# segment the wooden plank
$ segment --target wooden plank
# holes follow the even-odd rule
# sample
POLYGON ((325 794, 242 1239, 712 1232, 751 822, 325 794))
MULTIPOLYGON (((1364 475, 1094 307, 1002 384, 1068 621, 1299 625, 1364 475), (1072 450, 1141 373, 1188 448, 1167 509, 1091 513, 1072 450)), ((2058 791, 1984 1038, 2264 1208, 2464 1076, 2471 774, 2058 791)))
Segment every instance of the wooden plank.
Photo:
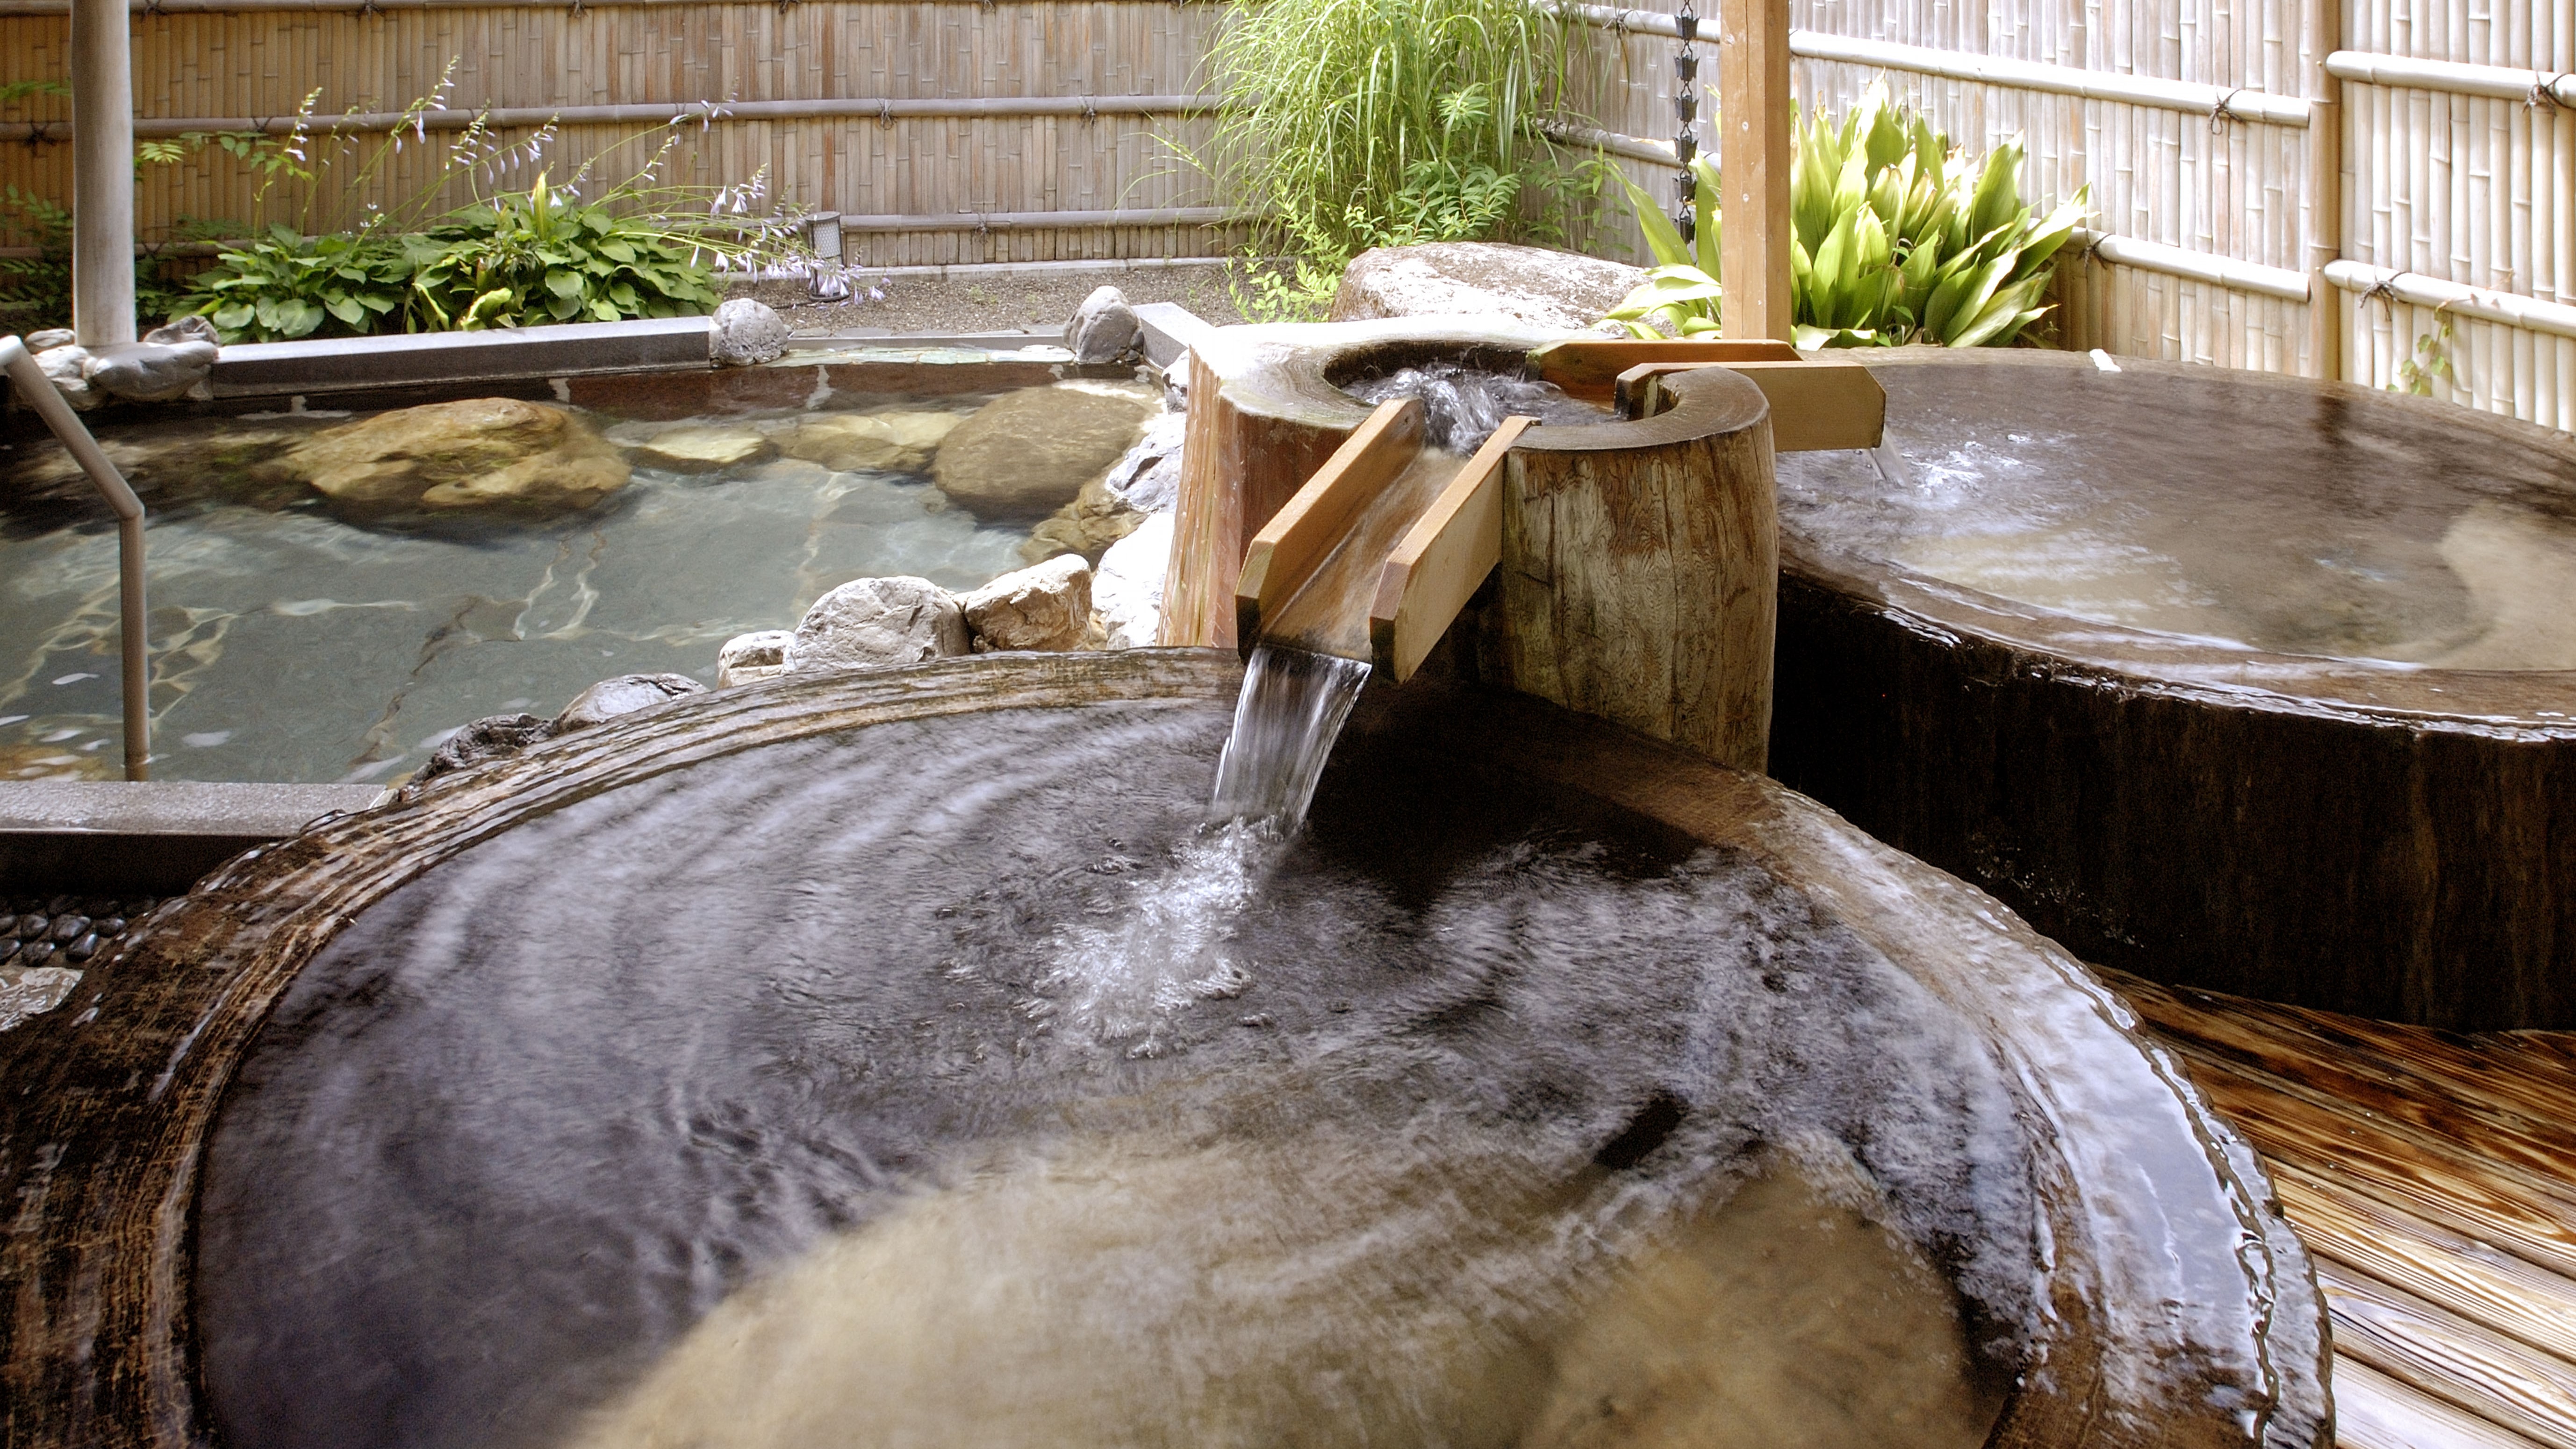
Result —
POLYGON ((1375 668, 1399 682, 1409 679, 1499 561, 1501 545, 1501 472, 1511 446, 1536 419, 1517 415, 1506 417, 1385 560, 1369 622, 1375 668))
POLYGON ((1380 404, 1293 497, 1256 533, 1245 554, 1236 589, 1237 646, 1248 654, 1260 635, 1263 617, 1276 614, 1321 564, 1368 502, 1423 451, 1425 408, 1418 399, 1396 399, 1380 404))
POLYGON ((2427 1395, 2352 1358, 2337 1355, 2332 1368, 2336 1440, 2341 1449, 2536 1449, 2537 1442, 2427 1395))
POLYGON ((2576 1279, 2549 1271, 2479 1240, 2347 1189, 2332 1179, 2287 1163, 2273 1164, 2272 1175, 2286 1215, 2312 1253, 2404 1290, 2561 1360, 2576 1364, 2576 1279))
POLYGON ((1722 334, 1731 339, 1792 337, 1791 203, 1792 127, 1800 103, 1791 90, 1790 0, 1720 0, 1718 146, 1725 228, 1720 240, 1721 269, 1727 288, 1720 315, 1722 334))
POLYGON ((2342 1061, 2355 1071, 2381 1074, 2391 1091, 2444 1097, 2459 1112, 2547 1146, 2552 1153, 2576 1161, 2576 1033, 2514 1032, 2467 1036, 2188 989, 2169 988, 2116 972, 2104 975, 2163 1034, 2210 1044, 2244 1044, 2249 1033, 2277 1038, 2283 1049, 2342 1061))
POLYGON ((2318 1281, 2332 1311, 2338 1357, 2351 1357, 2426 1394, 2555 1449, 2576 1449, 2576 1367, 2532 1351, 2455 1315, 2323 1260, 2316 1264, 2318 1281))
POLYGON ((1765 340, 1733 341, 1712 339, 1664 340, 1578 338, 1552 344, 1529 353, 1527 367, 1532 378, 1555 385, 1571 395, 1603 402, 1613 399, 1620 374, 1640 364, 1660 362, 1732 363, 1737 362, 1795 362, 1803 359, 1787 342, 1765 340))
POLYGON ((2409 1144, 2393 1142, 2358 1119, 2319 1113, 2203 1060, 2194 1060, 2189 1073, 2212 1103, 2263 1155, 2344 1185, 2347 1189, 2474 1236, 2563 1276, 2576 1277, 2576 1227, 2555 1203, 2534 1200, 2485 1174, 2472 1153, 2428 1154, 2409 1144))
POLYGON ((2412 1151, 2470 1172, 2576 1222, 2576 1184, 2567 1180, 2567 1156, 2518 1133, 2479 1122, 2431 1094, 2411 1096, 2391 1091, 2360 1074, 2343 1071, 2333 1060, 2316 1056, 2279 1056, 2261 1061, 2192 1040, 2168 1038, 2168 1043, 2195 1063, 2205 1062, 2277 1094, 2280 1104, 2294 1103, 2325 1118, 2343 1120, 2385 1142, 2391 1151, 2412 1151))
MULTIPOLYGON (((1884 389, 1866 367, 1851 360, 1738 361, 1723 365, 1752 379, 1770 402, 1774 452, 1877 448, 1883 437, 1886 402, 1884 389)), ((1644 416, 1662 408, 1660 380, 1673 374, 1715 364, 1664 361, 1640 364, 1621 373, 1613 396, 1622 416, 1644 416)))

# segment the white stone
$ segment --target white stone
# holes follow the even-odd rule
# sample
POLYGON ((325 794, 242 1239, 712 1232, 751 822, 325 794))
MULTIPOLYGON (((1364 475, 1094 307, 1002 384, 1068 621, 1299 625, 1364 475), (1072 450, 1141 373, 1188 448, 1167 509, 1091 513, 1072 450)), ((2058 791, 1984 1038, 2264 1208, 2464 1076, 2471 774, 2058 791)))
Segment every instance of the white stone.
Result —
POLYGON ((1132 533, 1110 546, 1092 580, 1093 608, 1106 630, 1105 647, 1114 649, 1149 646, 1155 642, 1173 538, 1174 513, 1160 512, 1148 516, 1132 533))
POLYGON ((590 728, 618 717, 661 706, 680 696, 705 691, 706 685, 681 674, 655 673, 623 675, 600 681, 580 693, 551 723, 551 732, 560 733, 590 728))
POLYGON ((21 340, 31 354, 41 354, 55 349, 75 345, 76 333, 67 328, 43 329, 29 334, 21 340))
POLYGON ((783 354, 791 331, 775 310, 755 300, 744 298, 722 302, 711 319, 709 343, 711 359, 719 366, 749 366, 769 361, 783 354))
POLYGON ((974 652, 1075 650, 1083 647, 1092 610, 1092 571, 1080 555, 1068 553, 1002 576, 959 599, 972 635, 974 652))
POLYGON ((107 400, 107 394, 91 387, 85 375, 93 359, 87 348, 72 344, 51 348, 36 356, 35 360, 60 394, 76 409, 85 410, 95 408, 107 400))
POLYGON ((1142 328, 1134 312, 1118 287, 1105 285, 1094 290, 1079 307, 1067 327, 1067 345, 1078 363, 1102 364, 1130 360, 1141 354, 1142 328))
POLYGON ((31 1017, 54 1009, 64 1001, 82 978, 81 970, 62 967, 0 968, 0 1031, 10 1030, 31 1017))
POLYGON ((786 653, 795 636, 792 630, 763 630, 739 635, 727 641, 719 650, 717 688, 728 688, 787 673, 786 653))
POLYGON ((1373 249, 1354 259, 1346 269, 1328 316, 1332 322, 1433 315, 1497 315, 1544 328, 1578 331, 1590 328, 1648 277, 1644 269, 1551 249, 1491 243, 1460 242, 1373 249))
POLYGON ((783 657, 790 671, 898 666, 970 652, 969 631, 957 600, 944 589, 919 577, 860 578, 840 586, 820 598, 798 625, 783 657))
POLYGON ((1166 413, 1149 420, 1141 437, 1110 471, 1103 482, 1107 492, 1125 506, 1147 514, 1177 508, 1181 454, 1188 420, 1185 413, 1166 413))
POLYGON ((141 401, 161 401, 181 397, 209 377, 219 350, 213 341, 189 339, 169 344, 146 342, 118 347, 93 356, 84 373, 90 387, 118 397, 141 401))

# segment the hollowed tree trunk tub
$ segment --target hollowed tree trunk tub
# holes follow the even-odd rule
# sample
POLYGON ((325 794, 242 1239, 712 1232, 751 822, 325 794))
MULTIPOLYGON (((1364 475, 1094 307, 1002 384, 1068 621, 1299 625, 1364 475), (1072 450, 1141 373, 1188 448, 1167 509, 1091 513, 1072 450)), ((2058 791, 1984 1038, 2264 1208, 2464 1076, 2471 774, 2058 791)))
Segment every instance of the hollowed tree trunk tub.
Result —
POLYGON ((1891 843, 1986 886, 2080 956, 2157 980, 2462 1030, 2576 1026, 2576 441, 2464 408, 2335 384, 2123 359, 2109 372, 2080 354, 2008 353, 1866 356, 1888 394, 1888 432, 1914 476, 1893 486, 1856 453, 1784 459, 1778 690, 1771 773, 1891 843))
MULTIPOLYGON (((1661 1252, 1640 1227, 1694 1194, 1743 1201, 1776 1162, 1840 1174, 1832 1214, 1912 1242, 1984 1376, 1994 1446, 2324 1446, 2329 1438, 2318 1296, 2256 1161, 2080 965, 1983 896, 1765 780, 1519 696, 1424 683, 1363 702, 1306 830, 1239 904, 1209 977, 1185 991, 1089 970, 1147 900, 1173 915, 1232 837, 1197 832, 1242 672, 1228 653, 976 657, 893 671, 795 676, 693 698, 555 741, 236 861, 147 921, 54 1018, 1 1037, 5 1410, 13 1445, 807 1443, 1329 1442, 1331 1414, 1376 1405, 1375 1441, 1515 1445, 1581 1367, 1651 1370, 1524 1317, 1541 1298, 1477 1296, 1491 1281, 1621 1292, 1612 1249, 1661 1252), (886 1386, 954 1347, 953 1393, 921 1402, 886 1386)), ((1577 1403, 1584 1436, 1638 1407, 1605 1391, 1577 1403)), ((1736 1335, 1792 1333, 1790 1318, 1691 1320, 1736 1335)), ((1692 1328, 1642 1358, 1687 1361, 1692 1328)), ((1866 1331, 1889 1310, 1864 1296, 1847 1319, 1866 1331)))
MULTIPOLYGON (((1633 421, 1522 380, 1527 353, 1562 336, 1476 318, 1407 317, 1383 321, 1223 328, 1192 352, 1190 414, 1160 643, 1238 647, 1234 593, 1247 544, 1369 415, 1372 405, 1351 392, 1409 369, 1444 366, 1469 369, 1468 387, 1501 389, 1478 405, 1545 414, 1511 446, 1500 481, 1500 562, 1465 614, 1438 671, 1514 689, 1691 747, 1722 763, 1757 769, 1764 763, 1771 709, 1776 549, 1769 408, 1760 390, 1739 375, 1711 369, 1668 380, 1669 408, 1633 421)), ((1459 408, 1434 403, 1434 446, 1459 408)))

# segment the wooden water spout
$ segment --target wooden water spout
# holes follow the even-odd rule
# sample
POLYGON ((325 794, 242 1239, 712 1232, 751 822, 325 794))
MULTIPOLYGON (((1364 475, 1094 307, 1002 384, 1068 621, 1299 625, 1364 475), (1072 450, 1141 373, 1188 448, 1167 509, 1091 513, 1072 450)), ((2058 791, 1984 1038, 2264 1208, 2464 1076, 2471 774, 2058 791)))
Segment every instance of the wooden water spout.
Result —
POLYGON ((1878 444, 1885 397, 1862 367, 1806 361, 1780 343, 1640 343, 1587 338, 1525 344, 1525 333, 1466 331, 1440 318, 1319 327, 1235 329, 1229 346, 1193 355, 1193 412, 1163 643, 1252 645, 1265 639, 1370 662, 1393 681, 1410 679, 1454 633, 1456 669, 1685 745, 1723 763, 1760 771, 1767 758, 1777 557, 1771 458, 1783 429, 1795 448, 1868 448, 1878 444), (1426 455, 1420 404, 1391 401, 1370 414, 1340 386, 1443 357, 1555 383, 1571 395, 1620 404, 1601 424, 1539 427, 1513 417, 1465 462, 1426 455), (1313 596, 1340 592, 1349 623, 1326 624, 1313 596), (1282 496, 1283 471, 1313 458, 1301 488, 1282 496), (1233 584, 1230 618, 1210 607, 1221 583, 1233 584), (1226 539, 1246 534, 1233 578, 1226 539))

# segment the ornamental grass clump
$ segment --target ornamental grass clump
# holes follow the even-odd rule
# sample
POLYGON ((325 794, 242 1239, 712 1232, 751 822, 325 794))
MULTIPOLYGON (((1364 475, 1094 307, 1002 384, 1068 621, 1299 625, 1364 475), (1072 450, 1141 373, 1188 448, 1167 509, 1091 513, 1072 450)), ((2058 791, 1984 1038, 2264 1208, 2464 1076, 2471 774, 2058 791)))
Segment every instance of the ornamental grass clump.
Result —
MULTIPOLYGON (((1818 110, 1797 132, 1791 181, 1793 342, 1802 348, 1930 343, 1951 346, 2006 346, 2048 309, 2039 302, 2060 250, 2089 213, 2087 187, 2042 217, 2018 193, 2022 146, 2007 141, 1974 163, 1919 115, 1888 102, 1883 86, 1874 86, 1836 127, 1818 110)), ((1608 316, 1639 336, 1692 335, 1717 330, 1722 301, 1715 222, 1702 225, 1696 247, 1688 249, 1642 189, 1627 186, 1656 263, 1647 281, 1608 316)), ((1718 172, 1706 158, 1694 162, 1701 216, 1716 218, 1718 172)))
POLYGON ((1567 23, 1552 8, 1515 0, 1243 0, 1226 21, 1209 58, 1224 104, 1214 135, 1204 148, 1180 148, 1185 158, 1212 177, 1230 206, 1255 218, 1254 254, 1292 258, 1288 275, 1254 272, 1256 295, 1240 299, 1255 316, 1319 316, 1350 258, 1371 247, 1433 241, 1548 238, 1560 233, 1567 204, 1588 181, 1583 163, 1548 143, 1533 123, 1554 113, 1567 59, 1567 23))

